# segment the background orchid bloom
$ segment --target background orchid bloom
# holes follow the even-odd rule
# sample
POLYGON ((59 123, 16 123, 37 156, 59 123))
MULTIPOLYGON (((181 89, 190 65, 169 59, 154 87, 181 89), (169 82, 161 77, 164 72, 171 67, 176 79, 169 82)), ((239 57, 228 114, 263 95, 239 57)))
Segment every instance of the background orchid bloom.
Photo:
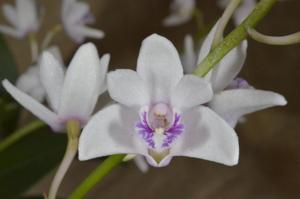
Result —
POLYGON ((49 52, 44 52, 41 59, 40 70, 41 81, 46 91, 49 104, 52 109, 52 111, 28 95, 12 85, 8 80, 3 80, 3 86, 12 96, 16 100, 27 109, 50 126, 55 131, 60 131, 64 129, 65 123, 69 120, 77 120, 83 125, 86 123, 92 113, 99 95, 104 92, 106 87, 105 80, 109 59, 109 55, 104 55, 100 61, 96 47, 93 44, 89 43, 83 45, 78 49, 71 62, 66 72, 62 64, 49 52))
MULTIPOLYGON (((244 65, 247 53, 247 42, 245 39, 240 45, 230 51, 205 77, 206 80, 211 83, 214 93, 212 100, 207 105, 224 119, 233 127, 235 127, 238 121, 242 116, 256 111, 274 106, 283 106, 287 103, 283 96, 273 92, 260 90, 255 89, 244 80, 236 77, 244 65)), ((217 22, 204 41, 198 56, 198 65, 207 56, 211 48, 211 45, 217 28, 218 22, 217 22)), ((186 65, 187 69, 186 71, 191 71, 191 66, 186 65)), ((188 50, 187 54, 192 50, 188 50)), ((194 68, 196 68, 195 64, 194 68)))
POLYGON ((62 13, 62 21, 64 28, 67 33, 75 42, 79 43, 83 42, 86 37, 94 38, 96 39, 100 39, 104 37, 104 32, 100 30, 91 28, 86 26, 86 24, 90 24, 94 22, 94 17, 91 12, 89 6, 86 2, 74 0, 63 0, 62 13))
MULTIPOLYGON (((254 8, 256 4, 256 1, 254 0, 242 0, 239 7, 236 9, 234 14, 233 17, 234 24, 237 25, 241 24, 241 23, 251 12, 254 8)), ((218 0, 217 3, 220 8, 225 9, 230 1, 231 0, 218 0)))
POLYGON ((189 21, 192 17, 194 11, 195 5, 196 4, 195 0, 173 0, 170 6, 170 8, 171 14, 164 19, 163 21, 163 25, 166 26, 175 26, 183 24, 189 21))
POLYGON ((4 4, 2 7, 2 11, 4 15, 7 20, 13 27, 11 27, 4 25, 0 25, 0 32, 14 37, 17 38, 22 38, 26 36, 30 33, 33 32, 37 32, 39 28, 40 24, 40 19, 36 4, 35 5, 35 0, 16 0, 16 4, 14 8, 13 6, 8 4, 4 4))
MULTIPOLYGON (((16 87, 22 91, 28 94, 35 99, 40 102, 41 102, 45 99, 46 95, 46 93, 45 88, 44 88, 40 79, 40 72, 39 63, 36 64, 31 66, 18 78, 16 83, 16 87)), ((58 47, 54 46, 46 50, 50 53, 58 60, 62 66, 64 64, 63 63, 60 51, 58 47)))
POLYGON ((210 109, 201 105, 211 100, 213 94, 210 86, 204 79, 191 75, 183 75, 183 70, 178 53, 172 43, 164 37, 155 34, 148 37, 143 41, 137 64, 137 71, 125 69, 117 70, 108 74, 108 90, 112 98, 119 103, 106 107, 94 115, 81 134, 79 145, 79 159, 83 160, 115 154, 139 154, 145 156, 150 165, 160 167, 168 165, 173 156, 184 156, 205 159, 229 165, 237 164, 239 151, 237 136, 233 129, 222 119, 210 109))

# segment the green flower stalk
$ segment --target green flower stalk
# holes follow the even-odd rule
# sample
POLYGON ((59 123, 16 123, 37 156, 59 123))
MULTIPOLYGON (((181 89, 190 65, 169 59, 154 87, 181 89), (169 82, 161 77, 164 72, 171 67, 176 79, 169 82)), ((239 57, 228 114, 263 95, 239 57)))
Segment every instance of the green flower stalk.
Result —
POLYGON ((202 77, 206 75, 228 52, 236 46, 248 36, 247 31, 248 29, 256 26, 264 17, 270 10, 276 2, 278 0, 261 0, 256 6, 252 13, 243 21, 243 23, 238 26, 227 36, 226 36, 224 40, 212 50, 209 54, 198 66, 194 72, 195 75, 202 77))

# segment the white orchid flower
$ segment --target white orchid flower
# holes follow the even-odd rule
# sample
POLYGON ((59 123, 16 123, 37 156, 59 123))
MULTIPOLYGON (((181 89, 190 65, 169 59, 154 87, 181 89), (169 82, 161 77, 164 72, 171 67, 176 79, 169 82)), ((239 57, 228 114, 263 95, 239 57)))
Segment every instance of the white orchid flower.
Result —
MULTIPOLYGON (((258 90, 249 85, 246 80, 236 77, 244 65, 247 53, 247 42, 245 39, 241 44, 230 51, 205 77, 206 80, 211 83, 214 93, 212 100, 207 105, 224 119, 233 127, 235 127, 240 118, 245 115, 256 111, 275 106, 283 106, 287 103, 284 97, 276 93, 269 91, 258 90)), ((218 24, 217 22, 204 41, 198 56, 198 64, 207 56, 211 48, 211 46, 218 24)), ((184 66, 190 70, 191 66, 184 66)), ((193 68, 197 68, 195 64, 193 68)))
MULTIPOLYGON (((236 10, 233 16, 233 20, 235 25, 239 25, 251 12, 254 8, 256 4, 256 1, 254 0, 242 0, 241 4, 240 5, 236 10)), ((225 9, 230 1, 231 0, 218 0, 217 3, 220 8, 225 9)))
POLYGON ((23 38, 28 35, 28 34, 33 32, 37 32, 40 26, 39 14, 35 2, 35 0, 16 0, 16 5, 14 8, 13 6, 9 4, 5 4, 2 6, 2 10, 4 15, 7 20, 13 27, 11 27, 4 25, 0 25, 0 32, 14 37, 17 38, 23 38))
POLYGON ((86 37, 94 38, 96 39, 100 39, 104 37, 104 32, 100 30, 91 28, 87 26, 86 25, 86 24, 90 24, 94 22, 94 17, 91 12, 90 10, 90 6, 85 2, 76 0, 63 0, 62 13, 62 19, 63 25, 65 30, 68 34, 75 42, 79 43, 83 42, 86 37))
MULTIPOLYGON (((16 83, 16 87, 22 91, 28 94, 35 99, 40 102, 44 101, 46 94, 45 88, 42 85, 42 83, 40 79, 40 69, 38 65, 38 64, 30 66, 19 78, 18 78, 16 83)), ((62 58, 59 49, 55 46, 48 49, 46 50, 49 52, 63 65, 62 58)))
POLYGON ((192 18, 195 7, 195 0, 173 0, 170 6, 171 14, 164 19, 162 23, 163 23, 164 26, 175 26, 183 24, 187 22, 192 18))
POLYGON ((85 160, 115 154, 137 154, 145 156, 149 164, 158 167, 167 166, 174 156, 184 156, 204 159, 228 165, 235 165, 238 161, 239 147, 236 133, 224 120, 207 107, 201 105, 211 100, 213 93, 211 87, 204 79, 191 75, 183 75, 183 70, 178 53, 172 43, 164 37, 154 34, 145 39, 142 44, 137 64, 137 71, 126 69, 117 70, 108 74, 108 90, 112 98, 119 103, 106 107, 93 116, 82 132, 79 144, 79 160, 85 160))
POLYGON ((71 62, 66 72, 65 72, 62 64, 49 52, 44 52, 41 59, 40 68, 40 80, 46 91, 49 104, 52 110, 50 110, 40 103, 14 86, 7 80, 3 80, 3 86, 12 97, 36 116, 46 123, 55 131, 60 131, 64 129, 66 123, 70 120, 77 120, 82 126, 86 123, 92 113, 99 95, 104 92, 106 87, 105 82, 105 78, 110 55, 104 55, 100 61, 96 47, 90 43, 81 46, 76 53, 71 62))

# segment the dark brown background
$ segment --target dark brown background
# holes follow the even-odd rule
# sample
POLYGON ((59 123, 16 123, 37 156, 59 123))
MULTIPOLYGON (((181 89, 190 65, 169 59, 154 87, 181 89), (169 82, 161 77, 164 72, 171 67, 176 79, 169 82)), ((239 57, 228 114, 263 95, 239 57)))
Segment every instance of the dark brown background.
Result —
MULTIPOLYGON (((124 164, 118 168, 90 193, 87 198, 103 198, 107 199, 122 198, 138 199, 163 198, 183 199, 218 198, 230 199, 235 198, 300 198, 300 107, 299 103, 300 63, 300 45, 286 46, 269 46, 250 41, 247 61, 241 75, 257 88, 275 91, 284 95, 289 103, 286 107, 270 109, 253 114, 248 117, 248 121, 237 128, 240 141, 241 153, 239 166, 228 167, 206 161, 186 158, 175 158, 168 167, 159 169, 153 168, 146 174, 142 174, 133 163, 124 164)), ((96 27, 103 29, 107 35, 104 40, 94 41, 98 46, 101 54, 107 52, 112 53, 111 69, 129 67, 134 68, 140 44, 144 37, 152 33, 159 33, 169 38, 181 50, 184 34, 195 32, 195 21, 175 28, 165 28, 161 27, 161 20, 168 14, 168 0, 90 0, 93 12, 97 18, 96 27)), ((258 25, 258 30, 265 33, 277 35, 290 33, 300 30, 300 1, 293 0, 277 3, 271 13, 258 25)), ((84 162, 76 162, 66 177, 60 191, 60 196, 67 196, 80 181, 98 164, 99 160, 84 162)), ((44 31, 39 35, 41 40, 46 30, 54 25, 59 19, 59 0, 40 0, 46 11, 42 28, 44 31)), ((28 45, 25 41, 19 41, 6 37, 16 58, 21 72, 30 64, 28 45)), ((205 13, 205 23, 210 24, 220 16, 221 12, 212 0, 199 0, 198 5, 205 13)), ((62 49, 66 62, 71 56, 77 47, 62 33, 55 41, 62 49)), ((46 177, 31 189, 27 194, 46 192, 53 174, 46 177)), ((0 0, 1 3, 14 1, 0 0)), ((2 15, 0 21, 4 24, 2 15)))

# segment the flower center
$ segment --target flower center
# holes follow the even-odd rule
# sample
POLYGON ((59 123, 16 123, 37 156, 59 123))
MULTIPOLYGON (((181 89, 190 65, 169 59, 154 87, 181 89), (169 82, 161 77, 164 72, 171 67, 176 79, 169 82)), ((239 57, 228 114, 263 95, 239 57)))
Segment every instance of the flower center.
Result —
POLYGON ((171 147, 171 145, 176 138, 183 132, 184 128, 183 124, 181 124, 181 116, 172 109, 167 104, 163 103, 157 103, 148 110, 142 111, 140 115, 140 121, 138 121, 136 125, 136 129, 142 138, 147 144, 149 149, 154 150, 157 152, 160 152, 171 147))
POLYGON ((151 108, 149 112, 150 115, 148 116, 150 120, 151 121, 149 121, 152 128, 153 129, 159 133, 161 133, 169 126, 172 119, 172 110, 166 104, 162 103, 158 103, 151 108))

